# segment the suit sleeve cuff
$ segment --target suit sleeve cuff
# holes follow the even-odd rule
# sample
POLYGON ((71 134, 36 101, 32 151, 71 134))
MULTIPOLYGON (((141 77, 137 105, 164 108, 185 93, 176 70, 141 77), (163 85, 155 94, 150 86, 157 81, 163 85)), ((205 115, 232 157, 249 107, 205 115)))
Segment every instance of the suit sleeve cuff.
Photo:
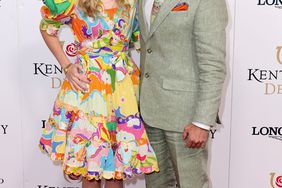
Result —
POLYGON ((210 130, 210 126, 206 125, 202 123, 197 122, 193 122, 191 123, 198 127, 206 130, 210 130))

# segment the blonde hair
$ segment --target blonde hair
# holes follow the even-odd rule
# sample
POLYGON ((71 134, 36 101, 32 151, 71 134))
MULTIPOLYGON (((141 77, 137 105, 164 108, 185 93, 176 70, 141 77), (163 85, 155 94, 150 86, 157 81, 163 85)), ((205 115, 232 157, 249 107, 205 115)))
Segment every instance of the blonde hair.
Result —
MULTIPOLYGON (((81 9, 86 16, 93 17, 95 18, 99 13, 103 11, 104 7, 103 6, 102 0, 79 0, 78 4, 80 9, 81 9)), ((118 0, 118 5, 126 6, 124 7, 129 8, 130 6, 128 2, 127 1, 129 0, 118 0)))

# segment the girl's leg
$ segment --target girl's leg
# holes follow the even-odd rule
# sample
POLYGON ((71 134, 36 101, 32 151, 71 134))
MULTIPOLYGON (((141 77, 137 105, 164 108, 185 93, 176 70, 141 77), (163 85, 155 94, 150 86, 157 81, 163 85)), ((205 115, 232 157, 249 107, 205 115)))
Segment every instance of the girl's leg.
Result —
POLYGON ((82 183, 82 188, 101 188, 101 181, 99 180, 100 181, 94 180, 88 180, 85 178, 83 178, 82 183))
POLYGON ((105 188, 123 188, 123 181, 121 180, 106 180, 105 183, 105 188))

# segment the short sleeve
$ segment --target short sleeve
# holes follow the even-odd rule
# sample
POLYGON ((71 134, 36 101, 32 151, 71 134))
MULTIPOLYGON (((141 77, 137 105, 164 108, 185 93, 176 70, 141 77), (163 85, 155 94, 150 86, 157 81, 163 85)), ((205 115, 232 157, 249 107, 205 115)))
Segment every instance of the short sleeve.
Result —
POLYGON ((41 30, 45 30, 49 35, 56 35, 58 32, 61 26, 62 25, 71 23, 72 18, 72 14, 74 14, 75 4, 75 0, 43 0, 43 1, 45 5, 41 7, 41 11, 42 19, 40 23, 40 28, 41 30))

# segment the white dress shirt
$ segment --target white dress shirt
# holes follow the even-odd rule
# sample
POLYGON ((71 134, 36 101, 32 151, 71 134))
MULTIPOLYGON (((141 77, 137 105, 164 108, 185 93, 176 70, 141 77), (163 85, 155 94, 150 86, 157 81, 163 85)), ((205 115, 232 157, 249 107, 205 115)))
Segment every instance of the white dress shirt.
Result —
MULTIPOLYGON (((143 13, 145 22, 147 26, 148 32, 150 31, 151 19, 151 13, 154 1, 155 0, 143 0, 143 13)), ((192 122, 192 124, 194 124, 196 126, 206 130, 210 130, 210 126, 206 125, 202 123, 196 122, 192 122)))
POLYGON ((143 11, 144 11, 143 13, 145 22, 147 26, 148 31, 150 30, 151 14, 152 9, 154 1, 155 0, 143 0, 143 11))

